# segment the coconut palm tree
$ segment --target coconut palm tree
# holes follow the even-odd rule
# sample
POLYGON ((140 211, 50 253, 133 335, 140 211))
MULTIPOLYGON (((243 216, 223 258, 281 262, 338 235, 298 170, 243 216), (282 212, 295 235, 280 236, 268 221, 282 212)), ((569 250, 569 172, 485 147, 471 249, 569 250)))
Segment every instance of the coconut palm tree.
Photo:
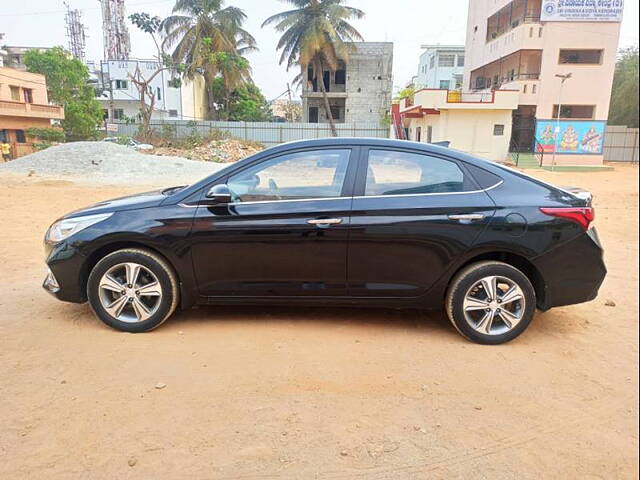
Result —
POLYGON ((185 65, 184 75, 191 79, 197 74, 203 74, 207 88, 209 109, 212 113, 215 109, 215 100, 211 87, 215 78, 222 77, 226 88, 230 91, 245 82, 251 81, 251 71, 249 63, 244 54, 257 50, 255 38, 242 27, 247 17, 243 10, 232 6, 224 7, 224 0, 177 0, 171 15, 162 22, 161 27, 164 35, 163 46, 168 48, 175 45, 172 55, 173 61, 185 65))
MULTIPOLYGON (((286 63, 288 69, 293 66, 300 66, 302 72, 306 72, 311 65, 314 77, 307 80, 317 82, 323 95, 325 110, 333 135, 337 136, 336 129, 323 79, 325 69, 335 72, 338 68, 339 60, 346 61, 354 41, 363 41, 362 35, 347 21, 354 19, 361 19, 364 15, 363 11, 345 5, 343 0, 283 0, 297 7, 269 17, 262 26, 273 24, 276 31, 283 32, 277 47, 281 51, 280 64, 286 63)), ((298 83, 302 81, 304 73, 300 73, 294 81, 298 83)))

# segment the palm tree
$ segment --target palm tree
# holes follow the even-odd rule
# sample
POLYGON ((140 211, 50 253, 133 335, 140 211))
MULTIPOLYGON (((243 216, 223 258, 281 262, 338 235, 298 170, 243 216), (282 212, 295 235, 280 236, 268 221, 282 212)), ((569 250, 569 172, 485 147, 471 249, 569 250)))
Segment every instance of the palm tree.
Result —
MULTIPOLYGON (((364 11, 344 5, 344 0, 284 0, 298 8, 279 13, 268 18, 262 26, 274 24, 277 31, 283 33, 276 49, 282 50, 280 65, 286 61, 287 69, 298 64, 304 73, 311 66, 314 78, 307 80, 317 82, 323 95, 325 110, 333 135, 337 137, 337 133, 323 79, 323 73, 326 68, 333 72, 337 70, 340 59, 345 62, 352 47, 351 42, 363 40, 362 35, 347 21, 364 17, 364 11)), ((302 81, 304 74, 300 73, 293 82, 298 83, 302 81)))
POLYGON ((245 82, 251 81, 251 71, 248 60, 243 56, 247 53, 257 50, 255 38, 241 27, 247 17, 243 10, 232 6, 224 7, 224 0, 177 0, 171 15, 162 22, 161 28, 164 34, 163 46, 169 47, 175 45, 172 57, 174 62, 185 64, 184 76, 191 79, 197 74, 203 74, 207 88, 209 111, 215 111, 215 98, 211 87, 215 78, 222 77, 226 88, 230 91, 245 82))

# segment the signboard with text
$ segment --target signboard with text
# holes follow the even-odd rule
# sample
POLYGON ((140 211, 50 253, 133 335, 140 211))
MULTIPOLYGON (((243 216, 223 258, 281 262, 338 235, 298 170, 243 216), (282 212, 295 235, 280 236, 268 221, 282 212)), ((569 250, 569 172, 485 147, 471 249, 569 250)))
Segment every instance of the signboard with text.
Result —
POLYGON ((600 155, 603 153, 605 121, 585 120, 572 120, 567 119, 559 121, 560 125, 559 137, 557 137, 556 126, 558 121, 554 120, 537 120, 536 125, 536 139, 544 153, 553 153, 557 145, 557 154, 589 154, 600 155))
POLYGON ((621 22, 622 20, 624 5, 624 0, 543 0, 541 12, 541 21, 555 21, 598 22, 621 22))

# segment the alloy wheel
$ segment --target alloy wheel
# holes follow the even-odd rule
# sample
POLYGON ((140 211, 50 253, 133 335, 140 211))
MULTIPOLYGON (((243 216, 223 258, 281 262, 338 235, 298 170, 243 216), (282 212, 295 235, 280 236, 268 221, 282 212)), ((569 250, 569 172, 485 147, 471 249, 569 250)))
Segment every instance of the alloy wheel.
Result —
POLYGON ((104 310, 113 318, 126 323, 138 323, 149 319, 159 308, 162 298, 162 288, 155 274, 149 268, 137 263, 128 262, 115 265, 107 270, 100 279, 99 286, 99 299, 104 310))
POLYGON ((474 330, 486 335, 498 335, 503 334, 515 328, 522 319, 525 311, 525 296, 520 286, 509 278, 501 276, 487 276, 474 283, 466 292, 463 303, 463 310, 466 321, 474 330))

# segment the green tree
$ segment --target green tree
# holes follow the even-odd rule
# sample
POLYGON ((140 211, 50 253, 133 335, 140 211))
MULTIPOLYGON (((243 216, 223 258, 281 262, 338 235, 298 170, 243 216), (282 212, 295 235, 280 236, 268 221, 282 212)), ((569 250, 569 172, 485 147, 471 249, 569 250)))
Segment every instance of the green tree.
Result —
POLYGON ((270 108, 266 99, 258 87, 252 83, 245 83, 228 93, 222 77, 218 77, 214 81, 212 86, 214 98, 222 98, 222 102, 216 103, 218 110, 218 117, 223 120, 234 121, 270 121, 272 117, 270 108))
MULTIPOLYGON (((285 11, 268 18, 262 26, 274 24, 276 31, 283 32, 277 47, 281 52, 280 64, 287 63, 287 69, 293 66, 300 66, 303 72, 307 71, 308 66, 312 67, 313 79, 319 86, 323 96, 324 105, 333 135, 337 137, 337 131, 331 113, 330 106, 323 79, 323 72, 327 69, 333 72, 337 69, 340 60, 346 61, 352 47, 349 42, 362 41, 362 36, 347 20, 363 18, 364 12, 358 9, 346 6, 343 0, 284 0, 294 5, 296 9, 285 11)), ((302 73, 295 78, 297 83, 302 82, 302 73)))
POLYGON ((164 52, 163 45, 159 42, 158 35, 160 30, 161 20, 158 16, 151 16, 147 13, 144 12, 140 13, 135 13, 129 16, 130 21, 142 31, 148 34, 152 39, 156 47, 157 52, 156 59, 156 66, 153 70, 143 72, 137 64, 134 74, 129 74, 129 77, 138 91, 140 102, 140 115, 142 122, 140 133, 141 137, 147 139, 151 137, 152 133, 150 124, 152 115, 155 107, 156 97, 155 89, 151 87, 151 83, 155 77, 164 71, 168 71, 177 72, 182 71, 182 65, 176 64, 171 57, 164 52))
POLYGON ((638 46, 632 46, 620 51, 615 70, 608 121, 609 125, 625 125, 629 127, 639 127, 639 116, 638 109, 639 95, 638 91, 639 85, 639 53, 638 46))
POLYGON ((28 71, 43 74, 46 78, 48 97, 51 102, 63 106, 65 111, 65 119, 60 121, 67 140, 79 140, 96 138, 97 130, 103 119, 103 113, 101 105, 96 98, 95 90, 89 83, 89 72, 87 67, 80 61, 74 58, 60 46, 44 51, 30 50, 25 54, 24 61, 28 71))
POLYGON ((413 100, 416 90, 414 85, 410 85, 398 91, 396 95, 393 99, 393 103, 400 103, 401 100, 405 98, 409 98, 409 99, 413 100))
POLYGON ((192 78, 197 74, 203 74, 208 94, 208 105, 211 113, 217 112, 216 101, 221 98, 213 96, 214 91, 221 85, 214 86, 214 81, 220 77, 226 91, 224 97, 228 97, 234 89, 251 80, 251 71, 249 61, 243 56, 257 49, 255 39, 242 26, 247 17, 243 10, 232 6, 224 7, 224 0, 177 0, 171 15, 162 22, 161 28, 164 34, 163 45, 168 48, 175 45, 172 55, 173 61, 185 64, 184 75, 188 78, 192 78))

